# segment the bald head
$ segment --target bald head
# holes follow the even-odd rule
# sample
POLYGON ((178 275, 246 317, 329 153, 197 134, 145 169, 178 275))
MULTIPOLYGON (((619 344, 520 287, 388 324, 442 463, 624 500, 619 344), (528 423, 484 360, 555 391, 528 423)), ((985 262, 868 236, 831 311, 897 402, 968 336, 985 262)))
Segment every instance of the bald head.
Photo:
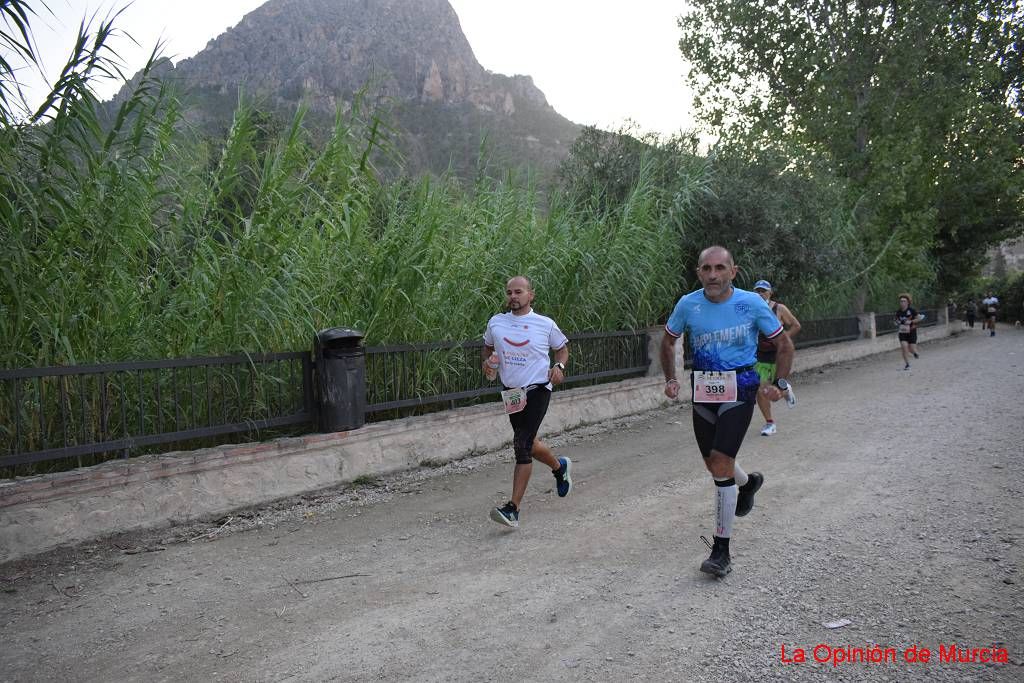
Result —
POLYGON ((506 289, 514 287, 522 288, 528 291, 533 291, 532 282, 526 276, 518 275, 509 279, 506 285, 506 289))
POLYGON ((534 296, 532 284, 528 278, 520 275, 510 278, 506 285, 506 303, 508 308, 513 314, 520 315, 530 312, 532 303, 534 296))
POLYGON ((696 270, 698 278, 703 286, 704 295, 710 302, 721 303, 730 297, 732 293, 732 282, 736 275, 738 270, 729 251, 722 246, 711 246, 701 252, 696 270))
POLYGON ((722 258, 730 266, 734 265, 734 261, 730 251, 721 246, 715 245, 705 248, 700 254, 698 260, 698 268, 709 258, 714 257, 715 259, 722 258))

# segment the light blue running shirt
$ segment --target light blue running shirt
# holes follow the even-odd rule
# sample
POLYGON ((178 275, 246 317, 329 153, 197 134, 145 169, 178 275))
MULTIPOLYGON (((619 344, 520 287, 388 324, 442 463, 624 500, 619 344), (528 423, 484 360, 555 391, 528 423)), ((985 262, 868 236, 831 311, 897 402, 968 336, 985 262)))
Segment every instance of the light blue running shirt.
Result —
POLYGON ((732 296, 722 303, 711 302, 705 297, 703 289, 684 295, 677 303, 665 326, 666 332, 677 339, 687 332, 690 336, 690 343, 694 353, 693 366, 694 370, 732 370, 755 365, 759 330, 770 340, 783 332, 783 326, 765 301, 754 292, 733 288, 732 296))

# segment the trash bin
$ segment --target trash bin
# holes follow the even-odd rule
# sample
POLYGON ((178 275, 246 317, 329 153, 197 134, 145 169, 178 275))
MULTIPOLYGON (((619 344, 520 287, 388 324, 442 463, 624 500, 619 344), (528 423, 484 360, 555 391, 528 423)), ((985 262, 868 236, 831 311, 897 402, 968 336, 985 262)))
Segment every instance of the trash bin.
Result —
POLYGON ((314 352, 319 423, 320 432, 331 432, 351 430, 363 426, 365 418, 365 352, 362 344, 363 334, 359 331, 346 328, 328 328, 316 333, 314 352))

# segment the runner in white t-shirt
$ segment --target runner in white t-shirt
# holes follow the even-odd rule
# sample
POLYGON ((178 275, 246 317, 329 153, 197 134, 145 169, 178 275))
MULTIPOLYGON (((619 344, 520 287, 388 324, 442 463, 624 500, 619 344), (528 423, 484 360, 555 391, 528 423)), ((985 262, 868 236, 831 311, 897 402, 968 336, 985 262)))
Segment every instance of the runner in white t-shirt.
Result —
POLYGON ((533 287, 528 278, 516 275, 506 284, 507 312, 492 316, 485 331, 481 365, 485 373, 488 369, 487 360, 495 352, 499 358, 498 374, 506 390, 525 389, 525 406, 517 412, 510 412, 509 417, 514 433, 513 443, 516 460, 511 500, 503 506, 492 509, 490 516, 492 520, 516 529, 519 524, 519 508, 532 472, 532 460, 536 459, 549 466, 555 477, 558 495, 563 498, 572 490, 571 463, 569 457, 556 457, 548 446, 536 436, 547 410, 553 385, 562 383, 569 355, 566 337, 552 319, 536 313, 531 307, 534 297, 533 287), (549 351, 554 351, 555 363, 550 366, 549 351))

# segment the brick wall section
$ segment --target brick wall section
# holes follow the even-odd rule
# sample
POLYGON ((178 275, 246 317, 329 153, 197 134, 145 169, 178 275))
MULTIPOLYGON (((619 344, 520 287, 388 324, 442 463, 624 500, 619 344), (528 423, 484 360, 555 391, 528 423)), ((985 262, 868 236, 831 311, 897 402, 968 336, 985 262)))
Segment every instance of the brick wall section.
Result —
MULTIPOLYGON (((120 532, 190 521, 224 514, 232 510, 350 482, 362 476, 374 476, 416 467, 425 462, 438 463, 508 447, 512 432, 499 404, 489 404, 365 426, 353 431, 279 439, 275 441, 146 456, 123 461, 113 461, 85 469, 0 482, 0 563, 59 546, 120 532)), ((656 339, 652 340, 652 373, 647 377, 598 386, 563 390, 554 395, 541 434, 551 434, 617 417, 651 410, 665 403, 656 339)), ((795 365, 798 371, 887 351, 897 353, 895 335, 876 339, 866 339, 800 351, 795 365)), ((919 331, 922 342, 948 335, 949 327, 941 325, 919 331)))

